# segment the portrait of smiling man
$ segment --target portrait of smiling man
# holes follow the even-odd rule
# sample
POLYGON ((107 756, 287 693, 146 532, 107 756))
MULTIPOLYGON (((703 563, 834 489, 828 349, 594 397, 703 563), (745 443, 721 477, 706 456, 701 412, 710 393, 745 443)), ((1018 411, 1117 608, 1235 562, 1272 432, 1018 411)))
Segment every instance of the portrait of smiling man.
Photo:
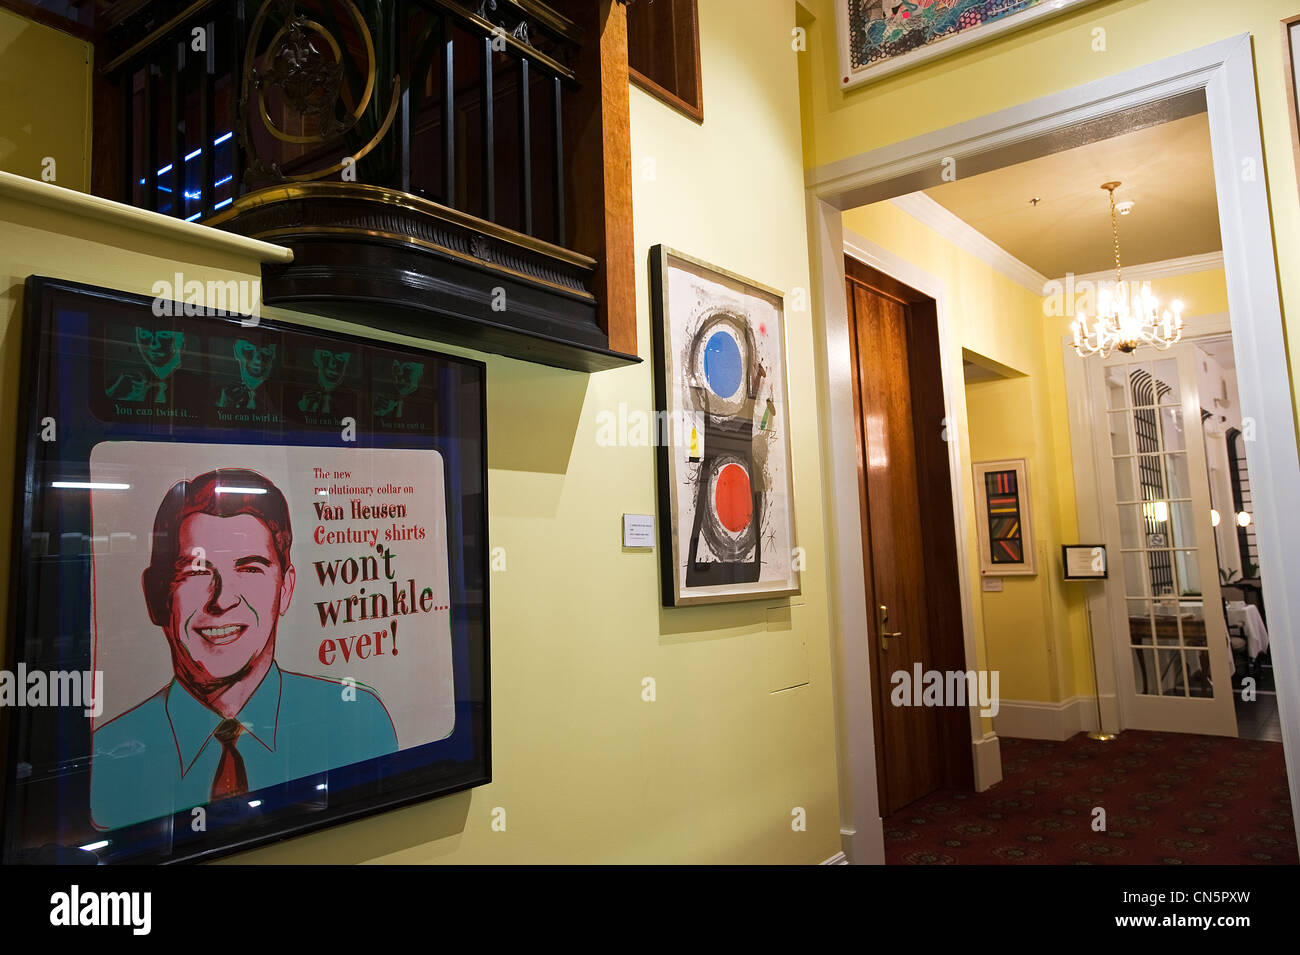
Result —
POLYGON ((296 581, 288 504, 279 489, 256 470, 217 469, 172 485, 160 505, 153 525, 151 558, 140 579, 149 619, 161 630, 171 657, 173 679, 153 695, 95 730, 91 777, 91 816, 96 828, 115 829, 393 752, 398 748, 393 723, 378 696, 370 689, 279 669, 275 659, 278 625, 291 605, 296 581))

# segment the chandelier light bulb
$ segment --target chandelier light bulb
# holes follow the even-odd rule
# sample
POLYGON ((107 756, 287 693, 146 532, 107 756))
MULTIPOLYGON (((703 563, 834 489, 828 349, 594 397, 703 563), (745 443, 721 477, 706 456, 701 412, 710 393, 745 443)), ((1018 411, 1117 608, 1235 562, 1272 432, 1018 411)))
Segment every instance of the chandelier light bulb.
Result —
POLYGON ((1210 514, 1211 516, 1211 522, 1213 527, 1219 527, 1221 520, 1221 515, 1217 509, 1211 508, 1210 514))
POLYGON ((1158 300, 1145 285, 1135 289, 1123 280, 1114 190, 1122 183, 1116 181, 1103 184, 1102 188, 1109 193, 1116 276, 1115 290, 1100 289, 1097 298, 1097 314, 1090 323, 1087 315, 1079 315, 1072 324, 1073 340, 1076 353, 1082 357, 1095 354, 1105 358, 1116 350, 1128 355, 1145 344, 1164 351, 1182 339, 1182 301, 1175 300, 1162 314, 1158 300))
POLYGON ((1252 516, 1249 512, 1241 511, 1236 516, 1238 525, 1243 528, 1250 526, 1252 522, 1252 516))

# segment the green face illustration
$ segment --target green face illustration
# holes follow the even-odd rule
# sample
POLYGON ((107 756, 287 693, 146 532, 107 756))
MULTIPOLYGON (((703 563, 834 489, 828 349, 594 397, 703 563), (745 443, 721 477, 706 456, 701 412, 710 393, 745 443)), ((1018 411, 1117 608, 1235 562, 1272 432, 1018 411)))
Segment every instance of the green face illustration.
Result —
POLYGON ((245 339, 238 339, 234 347, 234 354, 239 363, 241 378, 248 388, 255 389, 265 381, 271 373, 276 353, 276 344, 259 346, 245 339))
POLYGON ((136 344, 141 356, 157 379, 166 379, 180 364, 184 341, 184 333, 167 330, 153 330, 137 326, 135 330, 136 344))
POLYGON ((315 349, 313 353, 313 363, 317 370, 319 383, 325 391, 332 391, 344 380, 351 357, 351 352, 333 352, 328 349, 315 349))
POLYGON ((399 394, 405 396, 412 394, 418 387, 424 371, 424 364, 416 362, 404 362, 395 360, 393 364, 393 381, 399 394))

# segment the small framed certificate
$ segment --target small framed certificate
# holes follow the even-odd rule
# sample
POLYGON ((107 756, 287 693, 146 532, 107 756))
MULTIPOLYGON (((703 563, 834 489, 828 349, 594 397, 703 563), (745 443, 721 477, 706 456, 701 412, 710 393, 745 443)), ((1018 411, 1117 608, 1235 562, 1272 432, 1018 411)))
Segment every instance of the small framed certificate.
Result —
POLYGON ((1062 545, 1062 561, 1065 580, 1095 580, 1108 578, 1108 568, 1106 546, 1099 544, 1079 544, 1077 545, 1062 545))

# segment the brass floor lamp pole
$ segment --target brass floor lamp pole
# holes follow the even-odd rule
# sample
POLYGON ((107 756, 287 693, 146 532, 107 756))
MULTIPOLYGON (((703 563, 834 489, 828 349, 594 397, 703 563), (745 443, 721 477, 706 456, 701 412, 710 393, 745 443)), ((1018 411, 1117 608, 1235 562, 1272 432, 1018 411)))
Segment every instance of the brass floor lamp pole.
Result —
POLYGON ((1087 734, 1090 739, 1101 741, 1114 741, 1119 734, 1105 732, 1100 703, 1100 686, 1097 671, 1095 647, 1092 623, 1092 613, 1090 605, 1086 605, 1086 615, 1088 638, 1094 681, 1094 695, 1097 712, 1098 729, 1087 734))

